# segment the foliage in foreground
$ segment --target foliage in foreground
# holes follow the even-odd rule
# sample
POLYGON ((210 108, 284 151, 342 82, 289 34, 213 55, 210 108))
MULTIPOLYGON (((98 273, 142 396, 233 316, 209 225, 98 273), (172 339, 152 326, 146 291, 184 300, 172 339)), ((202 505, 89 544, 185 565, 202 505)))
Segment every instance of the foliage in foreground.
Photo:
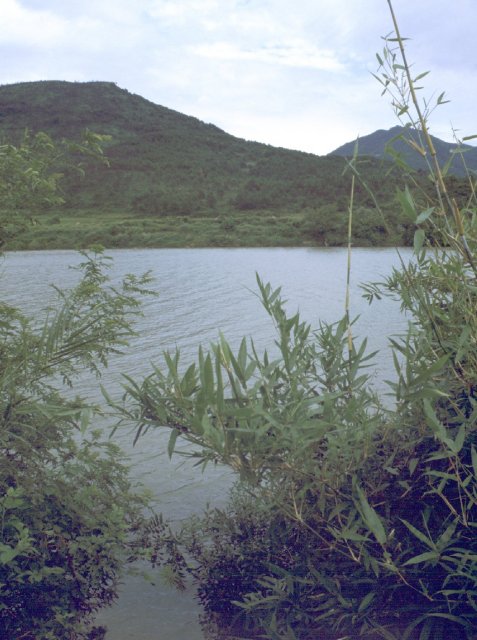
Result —
POLYGON ((79 143, 66 140, 55 141, 43 131, 33 135, 26 129, 19 144, 4 143, 0 145, 0 250, 4 250, 6 245, 30 227, 38 225, 38 216, 43 212, 64 203, 59 187, 64 178, 64 172, 83 174, 82 164, 86 156, 93 161, 107 164, 102 152, 101 143, 108 138, 85 130, 79 143))
POLYGON ((470 177, 469 197, 461 207, 450 194, 440 168, 416 96, 416 78, 412 78, 394 16, 396 38, 388 39, 381 61, 383 89, 391 92, 398 115, 408 115, 413 104, 418 115, 410 124, 420 137, 410 145, 430 152, 429 172, 437 197, 423 209, 407 187, 398 194, 402 209, 415 222, 414 258, 383 281, 363 287, 369 300, 386 296, 397 298, 410 321, 406 332, 389 340, 396 378, 388 384, 392 399, 383 405, 365 373, 373 355, 353 339, 347 315, 335 325, 321 325, 316 332, 296 315, 289 318, 279 292, 258 280, 262 303, 278 331, 274 353, 259 354, 253 342, 244 340, 235 354, 223 337, 206 353, 200 349, 196 362, 182 368, 179 353, 165 355, 165 363, 141 383, 127 381, 125 406, 120 408, 125 419, 136 422, 139 436, 157 428, 170 428, 169 455, 181 438, 192 444, 185 453, 201 463, 225 463, 237 472, 241 482, 227 509, 210 512, 175 536, 161 527, 149 530, 149 542, 159 550, 170 550, 177 580, 184 568, 195 578, 210 627, 215 621, 218 635, 308 640, 332 631, 370 637, 475 639, 477 635, 477 273, 477 213, 474 178, 470 177), (395 45, 401 52, 403 64, 398 63, 395 45))
POLYGON ((130 484, 127 467, 119 449, 104 438, 100 430, 92 427, 100 418, 99 411, 82 399, 61 394, 62 383, 72 385, 77 375, 86 370, 98 375, 111 353, 117 353, 132 334, 131 321, 138 310, 137 294, 143 290, 145 282, 128 276, 116 290, 110 286, 104 273, 105 260, 99 256, 85 256, 83 279, 69 294, 58 291, 58 299, 43 321, 30 319, 2 302, 0 310, 0 637, 30 640, 74 639, 100 637, 102 631, 93 627, 94 613, 115 599, 119 577, 128 554, 129 539, 139 520, 143 499, 130 484))
MULTIPOLYGON (((441 345, 426 325, 425 311, 415 316, 407 334, 393 343, 398 380, 394 385, 396 407, 384 409, 370 388, 363 368, 368 362, 364 344, 348 353, 346 321, 314 331, 297 317, 287 318, 278 291, 260 283, 263 302, 278 329, 279 357, 260 356, 244 342, 235 356, 224 339, 181 374, 178 355, 168 357, 166 371, 158 370, 140 385, 129 384, 127 391, 134 404, 127 416, 138 422, 142 431, 164 424, 171 429, 169 448, 171 455, 179 436, 197 445, 193 455, 201 462, 219 462, 232 466, 240 475, 243 491, 250 496, 246 510, 233 501, 229 510, 208 515, 192 536, 185 531, 178 541, 194 560, 189 570, 199 581, 199 595, 209 615, 218 617, 222 628, 237 617, 255 629, 266 628, 272 637, 304 637, 334 627, 339 631, 350 626, 366 631, 407 622, 409 631, 419 624, 429 630, 443 623, 460 638, 477 630, 477 405, 473 397, 476 389, 475 344, 450 331, 463 309, 444 315, 440 329, 449 338, 441 345)), ((421 255, 418 281, 409 292, 414 306, 424 278, 464 277, 466 269, 455 255, 442 253, 438 259, 421 255)), ((396 270, 388 284, 392 291, 404 275, 396 270)))

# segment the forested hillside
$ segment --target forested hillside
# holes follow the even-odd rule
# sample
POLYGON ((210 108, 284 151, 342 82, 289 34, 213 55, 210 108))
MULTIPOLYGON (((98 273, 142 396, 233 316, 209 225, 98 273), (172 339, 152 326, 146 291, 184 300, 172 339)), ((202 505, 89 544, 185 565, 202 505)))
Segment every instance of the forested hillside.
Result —
MULTIPOLYGON (((26 130, 34 134, 42 130, 54 139, 78 140, 85 129, 112 137, 103 146, 110 165, 86 162, 84 175, 66 165, 63 158, 54 169, 63 174, 61 184, 64 202, 62 209, 51 210, 49 218, 42 214, 42 224, 17 239, 15 246, 21 248, 82 246, 98 241, 108 246, 165 246, 342 244, 345 238, 351 171, 344 172, 346 161, 338 156, 321 157, 239 139, 214 126, 158 105, 107 82, 72 83, 61 81, 45 81, 0 86, 0 136, 3 143, 20 144, 26 130)), ((396 213, 396 190, 404 186, 405 178, 401 172, 379 159, 367 158, 359 161, 355 197, 355 244, 401 244, 409 241, 409 222, 396 213), (378 211, 367 189, 374 193, 382 209, 378 211)), ((429 187, 423 175, 416 177, 425 191, 429 187)))
MULTIPOLYGON (((427 170, 429 157, 416 152, 413 142, 422 147, 423 142, 419 139, 419 131, 400 126, 395 126, 388 130, 378 130, 368 135, 359 138, 358 145, 358 155, 363 156, 369 156, 380 159, 395 160, 400 160, 417 170, 427 170)), ((431 136, 439 164, 447 170, 449 174, 462 177, 467 175, 468 171, 477 171, 477 148, 467 144, 450 143, 431 136)), ((335 149, 329 156, 338 155, 348 157, 353 155, 355 149, 356 141, 352 141, 335 149)))

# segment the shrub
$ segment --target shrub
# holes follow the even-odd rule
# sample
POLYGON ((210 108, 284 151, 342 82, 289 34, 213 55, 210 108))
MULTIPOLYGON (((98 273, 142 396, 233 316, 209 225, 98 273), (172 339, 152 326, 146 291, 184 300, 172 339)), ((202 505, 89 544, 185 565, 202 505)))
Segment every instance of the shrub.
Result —
MULTIPOLYGON (((473 185, 465 210, 450 196, 416 94, 416 79, 412 77, 390 1, 396 37, 388 39, 382 56, 380 81, 391 94, 398 116, 412 113, 410 127, 418 139, 411 144, 429 151, 429 172, 438 192, 435 203, 424 193, 417 199, 406 186, 396 195, 403 212, 414 224, 414 257, 382 282, 365 285, 364 292, 371 302, 384 296, 395 296, 410 319, 407 331, 389 340, 397 377, 388 384, 394 403, 384 405, 369 383, 366 370, 375 354, 367 354, 366 343, 356 344, 348 314, 334 325, 321 324, 316 332, 297 316, 287 317, 279 290, 257 280, 262 303, 277 330, 278 355, 258 354, 252 341, 243 340, 235 354, 223 337, 185 369, 180 366, 180 353, 166 355, 166 364, 140 383, 130 381, 125 389, 125 405, 117 408, 137 425, 139 435, 154 428, 170 428, 169 454, 173 455, 178 438, 194 446, 186 451, 204 465, 211 462, 229 465, 239 475, 241 491, 249 496, 245 510, 236 495, 226 511, 210 513, 174 539, 174 551, 197 581, 201 603, 220 628, 238 626, 271 639, 314 639, 329 630, 388 638, 475 638, 477 630, 477 312, 475 299, 477 232, 475 192, 473 185)), ((373 209, 359 209, 358 232, 364 234, 363 221, 369 221, 377 235, 383 231, 373 209)), ((330 234, 345 223, 335 215, 322 220, 330 234)), ((350 162, 354 182, 360 175, 350 162)))
POLYGON ((94 615, 100 607, 110 604, 116 596, 118 581, 129 552, 130 537, 139 520, 144 500, 130 485, 127 467, 118 448, 102 439, 102 431, 89 426, 100 419, 99 411, 80 398, 68 399, 60 393, 62 381, 71 385, 79 372, 87 368, 98 375, 112 352, 116 353, 132 333, 131 320, 137 310, 136 294, 143 289, 144 281, 129 276, 118 289, 109 288, 103 270, 106 261, 97 254, 83 262, 84 278, 71 293, 58 292, 58 304, 52 307, 43 322, 31 320, 4 304, 0 304, 0 509, 3 517, 0 535, 0 637, 30 640, 75 639, 99 637, 102 631, 93 627, 94 615))

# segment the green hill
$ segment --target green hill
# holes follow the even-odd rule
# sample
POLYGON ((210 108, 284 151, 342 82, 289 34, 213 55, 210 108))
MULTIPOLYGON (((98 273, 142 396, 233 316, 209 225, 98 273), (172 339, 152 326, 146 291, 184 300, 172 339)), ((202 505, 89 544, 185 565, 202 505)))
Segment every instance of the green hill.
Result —
MULTIPOLYGON (((20 237, 12 247, 24 248, 85 246, 97 241, 109 246, 165 246, 342 244, 345 240, 350 173, 342 174, 346 163, 339 155, 322 157, 243 140, 226 133, 215 126, 158 105, 107 82, 74 83, 59 81, 44 81, 0 86, 0 139, 17 144, 26 130, 47 132, 54 138, 78 139, 84 129, 113 136, 104 148, 111 166, 87 165, 84 178, 63 167, 64 209, 42 217, 41 225, 20 237)), ((408 242, 409 224, 396 214, 395 195, 397 185, 403 186, 403 177, 397 170, 389 171, 390 164, 368 157, 360 163, 359 170, 366 184, 376 195, 383 208, 386 220, 376 210, 366 188, 358 181, 355 197, 356 209, 355 244, 388 244, 408 242)))
MULTIPOLYGON (((418 131, 403 127, 396 126, 388 130, 378 130, 368 135, 359 138, 358 151, 359 156, 369 156, 375 158, 386 159, 391 161, 397 157, 411 167, 417 170, 428 170, 426 158, 419 154, 407 140, 411 140, 420 145, 418 131), (394 151, 395 155, 386 150, 389 144, 394 151)), ((448 173, 462 177, 467 175, 467 170, 477 172, 477 148, 464 144, 459 148, 462 154, 457 152, 457 145, 443 141, 431 135, 439 163, 443 167, 448 164, 448 173)), ((331 153, 330 157, 338 155, 348 157, 353 155, 356 141, 352 141, 339 147, 331 153)))

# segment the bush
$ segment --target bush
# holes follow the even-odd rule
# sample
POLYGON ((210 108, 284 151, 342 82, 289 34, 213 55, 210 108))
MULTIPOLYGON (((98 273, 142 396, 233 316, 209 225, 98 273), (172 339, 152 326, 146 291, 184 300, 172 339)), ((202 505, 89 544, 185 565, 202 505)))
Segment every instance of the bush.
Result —
MULTIPOLYGON (((395 352, 404 358, 402 366, 397 358, 398 381, 393 387, 397 404, 394 409, 383 409, 370 387, 362 368, 369 363, 364 344, 348 351, 347 322, 323 326, 315 333, 296 316, 287 318, 278 291, 259 282, 263 303, 277 327, 281 356, 271 362, 266 354, 261 358, 244 342, 235 356, 224 339, 180 376, 177 357, 169 357, 167 371, 157 371, 141 385, 130 385, 126 391, 136 407, 127 413, 138 421, 141 429, 165 425, 171 427, 170 454, 179 436, 195 444, 198 462, 223 462, 236 470, 251 497, 248 516, 234 504, 211 525, 210 515, 203 523, 203 544, 181 542, 200 568, 193 569, 204 605, 216 616, 223 613, 228 624, 238 600, 247 620, 282 637, 293 632, 299 639, 330 625, 340 629, 359 626, 362 630, 384 629, 404 618, 410 628, 421 625, 429 631, 441 623, 459 630, 463 639, 477 627, 477 617, 472 594, 477 591, 476 425, 477 415, 473 398, 475 366, 464 380, 456 377, 454 348, 460 345, 460 362, 468 362, 476 348, 456 339, 441 353, 428 328, 415 323, 401 341, 394 341, 395 352), (261 518, 260 504, 277 516, 261 518), (229 380, 229 394, 225 395, 223 374, 229 380), (283 537, 272 535, 281 527, 283 537), (300 607, 294 598, 300 592, 300 607)), ((456 269, 456 256, 452 252, 420 261, 418 281, 426 276, 426 268, 456 269)), ((388 291, 395 291, 399 278, 409 292, 408 271, 394 273, 388 284, 388 291)), ((449 315, 449 328, 457 321, 455 315, 449 315)))
POLYGON ((136 294, 142 290, 144 282, 128 277, 119 289, 109 289, 103 270, 105 260, 95 256, 85 259, 83 281, 70 293, 59 292, 58 304, 52 308, 43 323, 31 320, 3 303, 0 307, 0 426, 0 508, 2 515, 0 538, 0 637, 30 640, 98 638, 102 631, 93 627, 94 614, 116 598, 118 581, 129 553, 131 533, 138 525, 144 500, 130 485, 127 467, 118 448, 102 439, 102 432, 89 426, 101 417, 97 410, 81 399, 66 399, 59 390, 62 380, 70 385, 78 373, 86 368, 97 374, 107 362, 108 355, 118 350, 132 332, 130 321, 137 310, 136 294))
MULTIPOLYGON (((400 116, 415 108, 412 130, 419 124, 417 148, 429 149, 431 178, 437 189, 437 201, 420 206, 407 186, 396 194, 403 212, 414 224, 414 258, 382 282, 363 286, 370 301, 386 296, 396 297, 410 320, 406 333, 389 339, 396 377, 388 383, 393 402, 381 403, 365 372, 374 356, 354 340, 348 312, 341 321, 314 330, 298 316, 287 317, 279 291, 257 279, 262 303, 276 329, 277 357, 257 353, 253 341, 243 341, 235 354, 223 337, 185 369, 179 366, 180 354, 167 355, 165 368, 158 368, 141 383, 130 381, 125 390, 124 416, 137 423, 138 435, 154 428, 170 428, 169 455, 174 453, 178 438, 190 443, 186 453, 204 465, 211 462, 229 465, 239 475, 241 490, 225 511, 209 514, 173 539, 174 552, 198 583, 199 598, 218 628, 253 634, 275 640, 309 640, 333 631, 387 639, 434 638, 476 639, 477 629, 477 331, 476 283, 477 277, 477 206, 473 186, 464 211, 450 195, 416 98, 415 80, 411 76, 393 12, 396 37, 389 38, 380 61, 382 74, 378 76, 400 116), (246 508, 239 500, 247 494, 246 508)), ((364 220, 375 234, 382 232, 374 211, 363 207, 358 212, 358 232, 364 234, 364 220)), ((344 220, 328 216, 326 231, 335 233, 344 220)), ((353 185, 359 174, 351 162, 353 185)), ((164 548, 162 531, 155 542, 164 548)))

